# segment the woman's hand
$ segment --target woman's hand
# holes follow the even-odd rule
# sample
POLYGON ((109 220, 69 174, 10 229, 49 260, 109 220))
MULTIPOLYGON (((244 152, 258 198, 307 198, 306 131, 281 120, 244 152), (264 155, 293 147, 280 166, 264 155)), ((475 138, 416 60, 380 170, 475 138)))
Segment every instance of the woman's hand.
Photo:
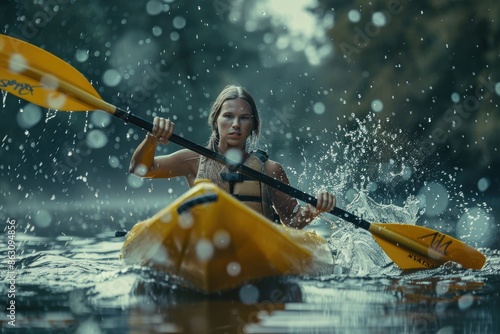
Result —
POLYGON ((318 215, 322 212, 328 212, 334 209, 336 204, 336 197, 333 195, 327 192, 318 192, 316 197, 317 201, 317 203, 315 209, 312 205, 308 204, 308 209, 312 212, 314 217, 318 215))
POLYGON ((158 117, 154 117, 153 124, 153 129, 150 135, 154 137, 156 140, 162 144, 167 144, 170 137, 173 133, 175 128, 175 124, 173 123, 168 119, 162 118, 164 117, 160 117, 156 116, 158 117))

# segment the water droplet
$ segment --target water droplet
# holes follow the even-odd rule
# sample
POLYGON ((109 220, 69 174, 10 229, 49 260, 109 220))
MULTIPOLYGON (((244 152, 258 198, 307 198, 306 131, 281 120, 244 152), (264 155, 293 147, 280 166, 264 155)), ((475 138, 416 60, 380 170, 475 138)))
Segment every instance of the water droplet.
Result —
POLYGON ((211 259, 213 255, 214 251, 214 249, 210 241, 202 238, 203 239, 198 240, 195 247, 196 255, 199 260, 203 262, 205 262, 211 259))
POLYGON ((24 108, 21 109, 17 115, 17 121, 19 126, 24 129, 28 129, 32 127, 38 123, 41 119, 42 117, 42 113, 41 108, 36 105, 31 104, 27 104, 24 108))
POLYGON ((457 103, 460 101, 460 95, 456 92, 455 92, 451 94, 451 98, 452 102, 457 103))
POLYGON ((76 52, 75 57, 78 62, 82 63, 87 61, 89 57, 89 51, 87 50, 82 49, 78 49, 76 52))
POLYGON ((225 157, 231 162, 235 164, 238 164, 242 162, 243 160, 243 155, 241 151, 241 150, 233 148, 230 149, 225 152, 225 157))
POLYGON ((212 239, 215 246, 220 249, 224 249, 228 247, 230 243, 231 239, 230 234, 225 230, 219 230, 214 233, 214 234, 212 239))
POLYGON ((462 215, 457 224, 456 232, 459 239, 467 243, 471 243, 477 247, 488 247, 493 240, 493 236, 496 235, 494 228, 494 218, 480 207, 473 207, 462 215))
POLYGON ((150 15, 157 15, 161 13, 163 9, 163 6, 161 2, 157 0, 151 0, 147 2, 146 7, 146 12, 150 15))
POLYGON ((259 290, 256 286, 249 284, 240 288, 239 293, 239 297, 241 302, 248 305, 249 304, 253 304, 257 302, 259 297, 259 290))
POLYGON ((170 39, 173 41, 178 41, 180 38, 180 36, 178 32, 174 31, 170 33, 170 39))
POLYGON ((315 102, 313 109, 315 113, 315 114, 320 115, 324 113, 326 109, 325 105, 321 102, 317 102, 316 104, 315 102))
POLYGON ((420 201, 419 205, 422 207, 425 207, 425 214, 428 216, 434 216, 438 215, 444 211, 447 207, 449 202, 449 195, 447 189, 442 185, 438 183, 432 182, 427 185, 421 188, 417 197, 418 197, 420 201))
POLYGON ((95 126, 103 128, 104 127, 108 126, 111 122, 111 117, 108 113, 104 112, 93 112, 90 117, 90 120, 95 126))
POLYGON ((382 27, 386 25, 387 23, 387 19, 384 13, 382 12, 374 12, 372 15, 372 21, 374 25, 378 27, 382 27))
POLYGON ((173 20, 173 24, 174 28, 178 29, 182 29, 185 28, 186 24, 186 19, 184 17, 180 16, 176 16, 173 20))
POLYGON ((381 112, 383 110, 384 106, 382 101, 378 99, 372 100, 371 107, 374 112, 381 112))
POLYGON ((439 296, 443 295, 447 293, 449 289, 450 283, 446 281, 439 281, 436 283, 435 290, 437 295, 439 296))
POLYGON ((401 175, 404 180, 409 180, 413 174, 413 171, 411 167, 407 166, 406 165, 403 169, 402 175, 401 175))
POLYGON ((57 89, 59 86, 59 82, 58 78, 52 75, 48 74, 43 76, 42 76, 40 80, 41 84, 46 88, 52 90, 57 90, 57 89))
POLYGON ((483 192, 487 190, 489 188, 490 184, 491 183, 489 179, 485 177, 482 177, 478 182, 477 186, 479 190, 479 191, 483 192))
POLYGON ((169 212, 166 213, 160 217, 160 221, 163 223, 169 223, 172 219, 172 214, 169 212))
MULTIPOLYGON (((96 322, 92 320, 85 320, 80 323, 76 329, 76 333, 92 333, 101 334, 102 332, 99 324, 96 322)), ((76 313, 73 309, 71 310, 77 314, 86 314, 83 312, 88 312, 86 308, 83 304, 80 306, 81 310, 77 310, 76 313)), ((74 303, 71 303, 72 307, 74 308, 76 303, 72 302, 74 303)))
POLYGON ((182 213, 184 214, 179 215, 178 223, 181 228, 187 229, 193 226, 194 222, 194 218, 193 217, 189 212, 182 213))
POLYGON ((347 190, 345 194, 346 199, 349 203, 353 201, 356 197, 357 193, 357 191, 351 188, 347 190))
POLYGON ((108 161, 109 165, 113 168, 118 168, 120 164, 120 163, 119 159, 115 156, 109 156, 108 161))
POLYGON ((103 79, 103 83, 108 86, 110 87, 114 87, 118 85, 119 84, 121 80, 121 76, 119 72, 117 70, 113 69, 109 69, 104 72, 104 73, 102 77, 103 79))
POLYGON ((128 185, 132 187, 133 188, 139 188, 143 185, 144 181, 143 179, 132 174, 131 173, 128 177, 127 181, 128 185))
POLYGON ((103 131, 98 129, 95 129, 87 133, 86 141, 87 145, 91 148, 93 148, 98 149, 103 147, 107 144, 108 140, 108 139, 106 135, 103 131))
POLYGON ((370 192, 375 192, 377 190, 378 186, 378 184, 377 183, 372 181, 373 182, 369 182, 367 186, 367 190, 370 192))
POLYGON ((154 36, 158 37, 162 35, 163 31, 161 27, 160 26, 156 26, 152 28, 152 32, 154 36))
POLYGON ((350 22, 355 23, 359 22, 361 18, 361 14, 359 10, 357 10, 353 9, 348 12, 348 18, 350 22))
POLYGON ((458 305, 461 310, 464 310, 468 308, 472 305, 474 301, 474 297, 470 294, 466 294, 466 295, 461 296, 458 301, 458 305))
POLYGON ((19 73, 20 72, 24 71, 27 67, 28 64, 26 59, 20 54, 13 54, 9 60, 9 69, 13 72, 19 73))
POLYGON ((47 94, 47 103, 50 109, 58 110, 62 109, 66 102, 66 95, 56 92, 51 92, 47 94))
POLYGON ((226 269, 228 274, 231 276, 235 277, 239 275, 241 271, 241 265, 237 262, 233 261, 228 264, 226 269))
POLYGON ((51 225, 52 220, 52 216, 48 211, 44 210, 41 210, 37 212, 37 213, 34 217, 34 223, 37 227, 42 228, 46 228, 51 225))
POLYGON ((148 170, 148 169, 145 164, 140 164, 136 166, 134 170, 134 174, 141 177, 145 176, 148 170))

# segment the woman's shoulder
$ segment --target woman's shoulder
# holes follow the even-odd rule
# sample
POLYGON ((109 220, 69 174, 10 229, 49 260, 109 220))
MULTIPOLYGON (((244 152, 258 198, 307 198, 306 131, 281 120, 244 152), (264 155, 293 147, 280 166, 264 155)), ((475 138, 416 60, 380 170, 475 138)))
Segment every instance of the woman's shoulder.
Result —
POLYGON ((266 174, 274 177, 278 177, 285 174, 285 172, 281 164, 273 160, 269 159, 265 162, 265 166, 266 174))

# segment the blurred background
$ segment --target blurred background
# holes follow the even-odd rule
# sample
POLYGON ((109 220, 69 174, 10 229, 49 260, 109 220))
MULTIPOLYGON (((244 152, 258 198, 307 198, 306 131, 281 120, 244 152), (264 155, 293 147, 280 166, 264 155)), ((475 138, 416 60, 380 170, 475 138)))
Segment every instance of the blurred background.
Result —
MULTIPOLYGON (((339 206, 346 207, 362 192, 379 204, 403 207, 416 203, 422 223, 472 240, 479 246, 493 246, 498 240, 499 205, 500 81, 500 3, 493 1, 424 1, 228 0, 183 1, 167 0, 134 1, 14 0, 1 2, 0 31, 38 46, 76 67, 93 84, 104 100, 147 120, 159 115, 175 120, 177 134, 202 145, 208 140, 209 131, 206 121, 211 103, 226 84, 241 84, 253 94, 263 119, 263 134, 259 145, 286 167, 293 185, 311 194, 325 187, 339 195, 339 206)), ((2 216, 14 218, 28 231, 41 234, 66 233, 87 233, 125 228, 149 216, 188 188, 184 180, 143 180, 127 173, 131 154, 146 132, 99 112, 70 113, 44 109, 4 94, 1 107, 0 138, 0 205, 2 216)), ((167 154, 180 148, 172 144, 159 148, 159 154, 167 154)))

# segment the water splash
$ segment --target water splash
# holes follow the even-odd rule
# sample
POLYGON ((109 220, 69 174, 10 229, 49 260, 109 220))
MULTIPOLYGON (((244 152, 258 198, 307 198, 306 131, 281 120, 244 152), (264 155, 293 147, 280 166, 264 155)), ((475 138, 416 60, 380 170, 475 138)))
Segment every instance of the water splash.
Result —
POLYGON ((56 117, 58 113, 58 111, 53 109, 47 109, 45 120, 46 125, 51 119, 52 119, 56 117))
MULTIPOLYGON (((349 223, 339 222, 332 229, 332 231, 329 242, 337 251, 336 260, 336 265, 342 268, 343 273, 356 276, 379 275, 399 275, 400 271, 375 241, 371 233, 360 229, 349 223)), ((418 204, 418 200, 414 197, 410 196, 401 208, 393 204, 383 205, 376 202, 372 199, 364 192, 360 192, 357 196, 347 208, 346 210, 371 222, 395 222, 414 225, 420 215, 418 204)))
POLYGON ((2 94, 2 104, 3 108, 6 108, 6 103, 7 95, 8 95, 7 91, 2 90, 1 92, 2 94))
POLYGON ((372 222, 385 223, 398 223, 415 225, 423 212, 419 209, 419 200, 413 196, 409 196, 404 203, 402 207, 393 204, 383 205, 378 203, 367 195, 365 192, 360 192, 354 200, 349 204, 348 209, 354 214, 372 222))
MULTIPOLYGON (((337 195, 337 205, 370 222, 385 222, 421 225, 436 229, 455 237, 469 239, 464 241, 473 241, 472 246, 488 247, 490 238, 498 227, 494 224, 488 208, 478 210, 470 208, 479 206, 475 198, 467 199, 457 182, 456 170, 439 170, 439 165, 434 162, 441 158, 437 149, 434 156, 428 156, 419 160, 414 157, 414 141, 412 135, 401 129, 387 130, 385 125, 389 123, 389 119, 381 119, 378 114, 372 112, 363 119, 357 118, 352 114, 347 125, 339 125, 334 133, 325 130, 313 140, 314 150, 303 149, 304 168, 299 177, 300 188, 318 191, 329 191, 337 195), (467 211, 473 212, 473 218, 462 218, 467 211), (317 162, 313 166, 308 161, 317 162), (463 212, 457 214, 457 208, 463 212)), ((337 217, 329 221, 332 226, 332 231, 329 243, 338 250, 337 259, 338 265, 347 269, 348 273, 355 275, 378 274, 397 270, 368 232, 357 229, 337 217)))
POLYGON ((85 111, 85 118, 84 131, 83 129, 84 133, 86 133, 89 125, 89 111, 85 111))

